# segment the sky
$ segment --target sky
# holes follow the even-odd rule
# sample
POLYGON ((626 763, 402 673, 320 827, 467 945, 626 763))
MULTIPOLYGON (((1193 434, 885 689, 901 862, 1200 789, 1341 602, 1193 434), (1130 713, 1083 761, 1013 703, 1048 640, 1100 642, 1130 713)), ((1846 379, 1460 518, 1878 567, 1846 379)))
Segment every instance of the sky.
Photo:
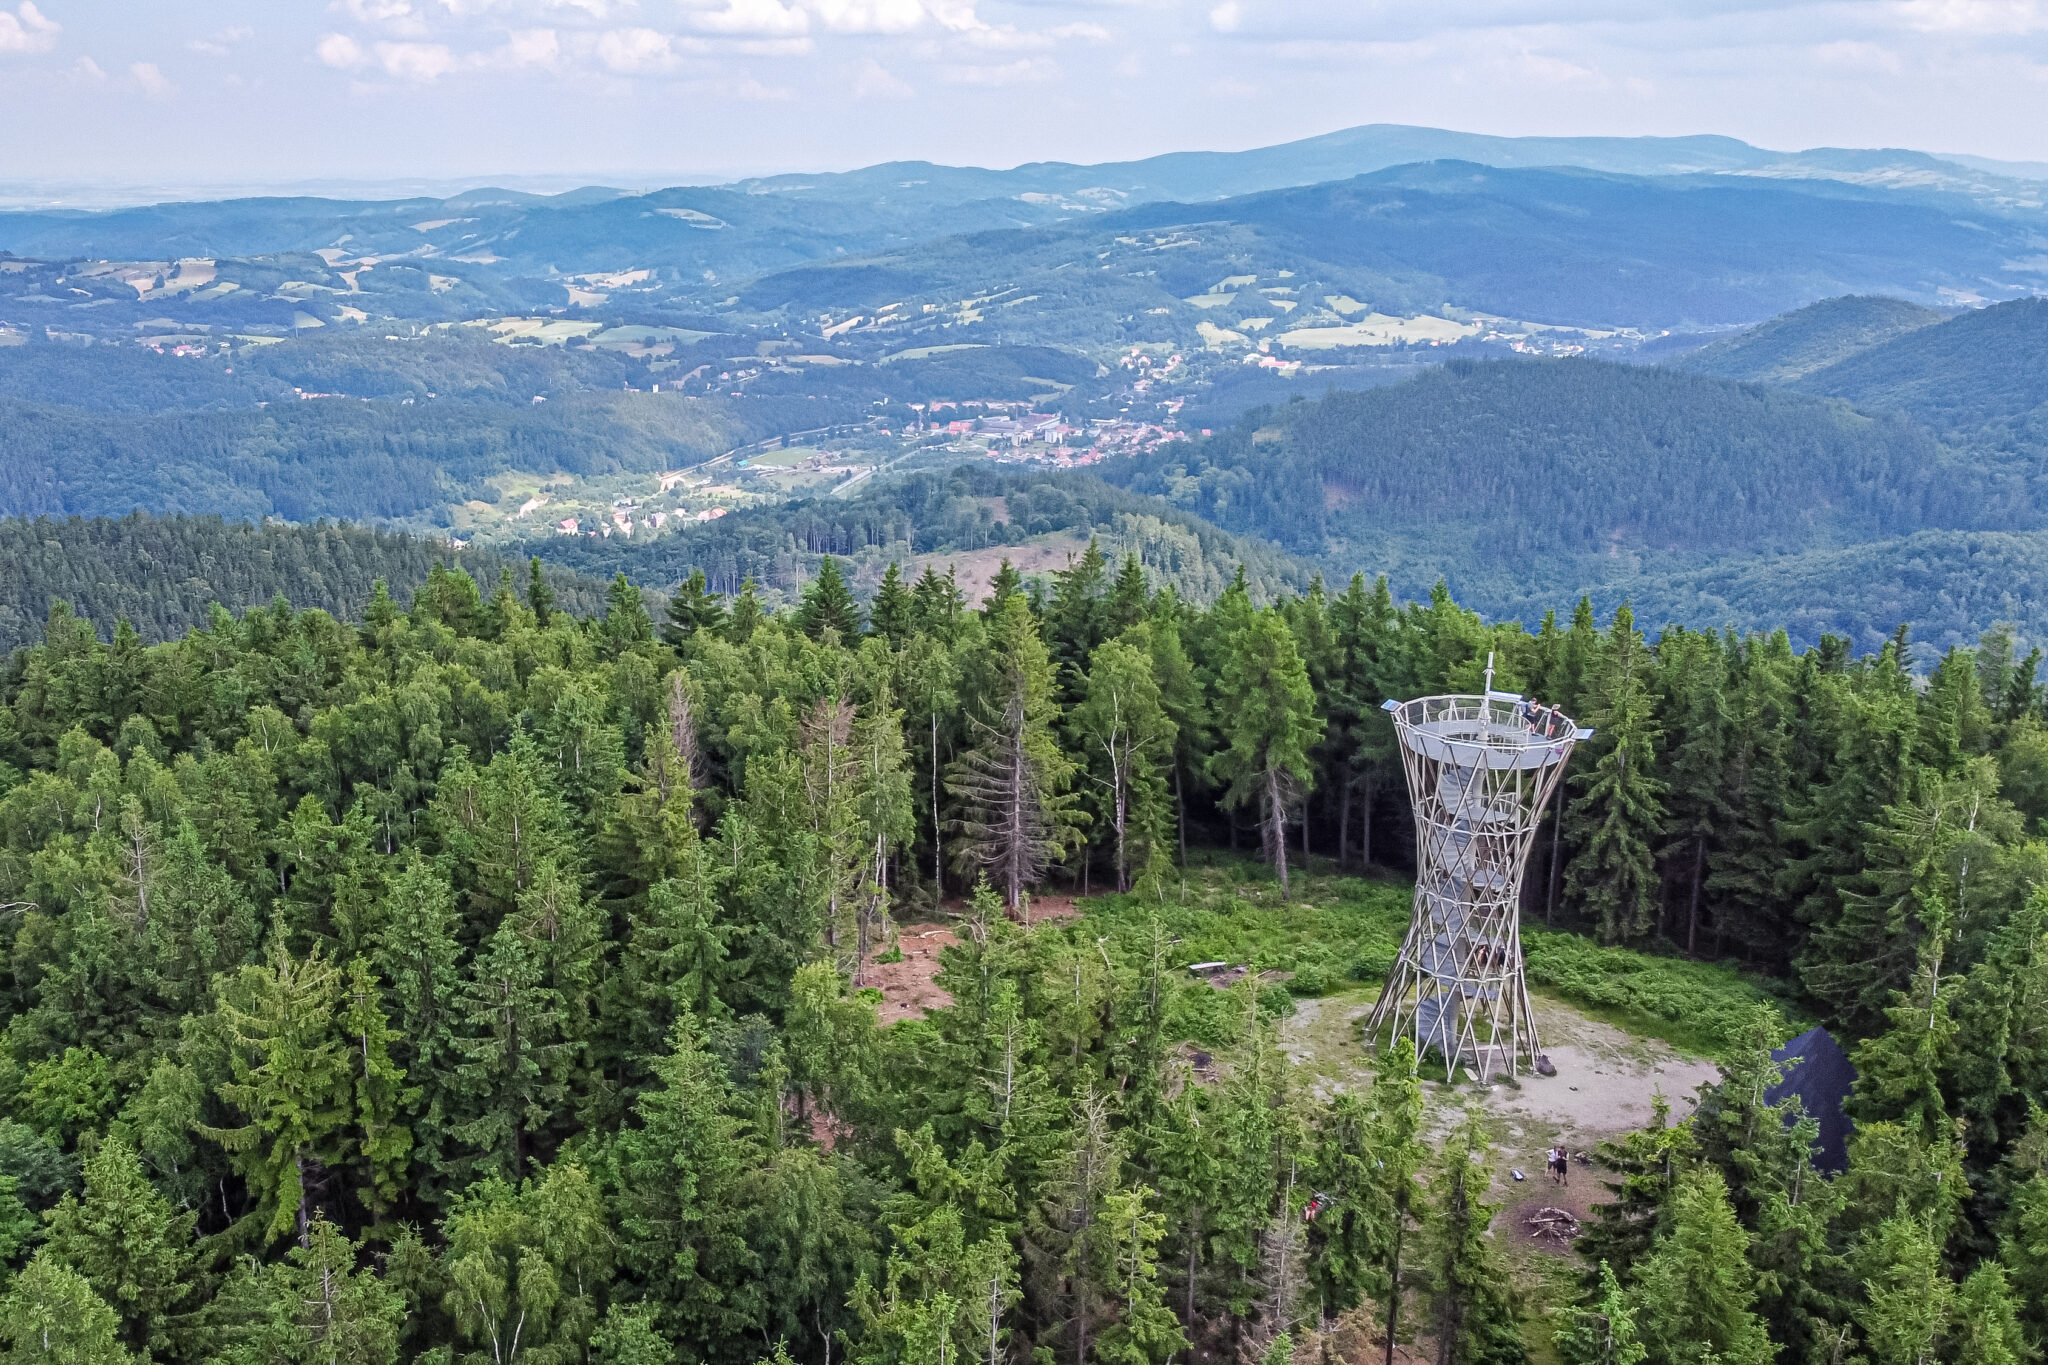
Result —
POLYGON ((1729 134, 1766 147, 1894 146, 2048 162, 2048 0, 1007 0, 0 0, 0 186, 203 188, 356 181, 368 184, 536 181, 644 186, 912 159, 1003 167, 1027 160, 1115 161, 1175 150, 1254 147, 1375 121, 1511 135, 1729 134))

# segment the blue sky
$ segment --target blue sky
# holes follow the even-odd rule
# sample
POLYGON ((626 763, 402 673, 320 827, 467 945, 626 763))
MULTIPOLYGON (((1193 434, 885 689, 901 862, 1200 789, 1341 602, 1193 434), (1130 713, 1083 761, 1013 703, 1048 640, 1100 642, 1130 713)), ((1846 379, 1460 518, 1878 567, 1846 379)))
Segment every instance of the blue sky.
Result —
POLYGON ((902 157, 1000 166, 1031 159, 1106 160, 1198 147, 1241 149, 1365 122, 1405 122, 1505 134, 1725 133, 1771 147, 1890 145, 2048 161, 2048 0, 1554 0, 659 0, 0 0, 0 184, 254 185, 315 180, 543 176, 634 182, 858 165, 902 157))

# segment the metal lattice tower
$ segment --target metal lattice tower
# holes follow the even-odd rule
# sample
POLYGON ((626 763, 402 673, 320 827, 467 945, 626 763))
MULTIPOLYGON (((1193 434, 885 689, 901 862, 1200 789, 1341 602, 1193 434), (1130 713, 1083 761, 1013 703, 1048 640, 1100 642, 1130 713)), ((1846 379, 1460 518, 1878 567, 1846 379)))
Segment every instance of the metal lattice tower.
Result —
POLYGON ((1412 924, 1366 1029, 1372 1044, 1409 1034, 1420 1051, 1439 1050, 1451 1075, 1463 1064, 1482 1081, 1500 1070, 1512 1077, 1535 1063, 1538 1041, 1526 988, 1519 932, 1519 904, 1524 871, 1536 830, 1575 743, 1592 735, 1559 712, 1492 689, 1492 661, 1489 657, 1485 696, 1451 695, 1384 703, 1396 726, 1415 817, 1418 865, 1412 924))

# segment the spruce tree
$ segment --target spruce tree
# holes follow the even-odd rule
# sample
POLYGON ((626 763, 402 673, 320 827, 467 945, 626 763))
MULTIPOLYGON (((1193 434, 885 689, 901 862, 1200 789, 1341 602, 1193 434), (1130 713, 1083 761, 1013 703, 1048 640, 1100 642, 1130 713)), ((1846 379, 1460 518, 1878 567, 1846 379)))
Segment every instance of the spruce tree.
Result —
POLYGON ((944 639, 921 628, 899 654, 900 691, 908 706, 908 714, 919 719, 917 730, 925 752, 916 767, 926 787, 919 811, 928 815, 934 900, 941 899, 944 891, 943 858, 945 839, 940 807, 945 788, 941 776, 942 750, 942 726, 950 728, 959 707, 960 667, 944 639))
POLYGON ((263 1365, 281 1361, 293 1365, 389 1365, 397 1358, 406 1305, 403 1293, 358 1263, 361 1248, 323 1216, 314 1218, 304 1245, 292 1245, 283 1261, 264 1266, 239 1265, 220 1297, 220 1318, 234 1325, 226 1348, 217 1356, 229 1365, 263 1365))
POLYGON ((544 630, 549 627, 554 605, 554 594, 546 579, 539 556, 531 556, 529 563, 529 580, 527 594, 527 604, 533 613, 537 625, 544 630))
POLYGON ((1437 1365, 1526 1365, 1528 1358, 1518 1326, 1518 1308, 1501 1255, 1486 1235, 1497 1206, 1484 1203, 1490 1150, 1475 1115, 1445 1144, 1431 1182, 1426 1276, 1437 1365))
POLYGON ((1702 1359, 1706 1352, 1731 1365, 1764 1365, 1774 1354, 1768 1334, 1753 1310, 1756 1294, 1754 1273, 1746 1257, 1747 1239, 1728 1202, 1725 1182, 1717 1169, 1695 1165, 1678 1172, 1670 1195, 1669 1224, 1633 1276, 1630 1300, 1649 1359, 1657 1365, 1702 1359))
MULTIPOLYGON (((1863 866, 1867 833, 1887 808, 1908 803, 1918 769, 1912 759, 1919 721, 1912 682, 1894 645, 1890 645, 1856 677, 1810 663, 1809 694, 1802 705, 1811 714, 1806 733, 1796 738, 1794 753, 1805 747, 1814 765, 1799 775, 1784 828, 1792 857, 1779 873, 1779 897, 1791 905, 1800 932, 1793 945, 1798 972, 1823 977, 1835 959, 1819 942, 1843 916, 1846 897, 1863 866)), ((1883 1005, 1883 993, 1863 1008, 1883 1005)), ((1858 1021, 1869 1027, 1874 1018, 1866 1013, 1858 1021)), ((1826 986, 1808 986, 1820 995, 1826 986)))
POLYGON ((912 623, 915 630, 951 644, 965 609, 965 602, 952 569, 942 578, 929 561, 912 590, 912 623))
POLYGON ((1380 1301, 1385 1365, 1392 1365, 1399 1333, 1404 1290, 1412 1273, 1404 1264, 1416 1215, 1417 1178, 1427 1161, 1428 1149, 1422 1136, 1425 1110, 1417 1071, 1418 1059, 1412 1039, 1396 1039, 1381 1051, 1369 1097, 1371 1142, 1375 1155, 1375 1177, 1370 1188, 1374 1296, 1380 1301))
POLYGON ((616 573, 607 593, 606 610, 602 619, 600 632, 608 656, 615 657, 631 647, 654 639, 654 626, 646 610, 642 592, 621 571, 616 573))
POLYGON ((1190 1345, 1178 1321, 1164 1304, 1157 1247, 1164 1235, 1164 1219, 1152 1209, 1153 1191, 1141 1185, 1112 1192, 1104 1199, 1101 1217, 1103 1258, 1108 1262, 1107 1284, 1116 1297, 1117 1320, 1099 1334, 1094 1357, 1108 1365, 1164 1365, 1190 1345))
POLYGON ((392 1026, 391 1057, 417 1095, 417 1116, 411 1126, 417 1164, 430 1172, 426 1192, 435 1194, 452 1161, 450 1128, 457 1112, 457 1036, 461 1023, 458 923, 453 891, 444 877, 415 850, 403 871, 393 878, 387 893, 381 928, 370 950, 372 964, 384 984, 392 1026))
POLYGON ((1010 597, 1025 597, 1022 577, 1008 558, 1004 557, 991 581, 988 592, 979 611, 984 622, 993 626, 1005 609, 1010 597))
POLYGON ((1585 1307, 1567 1310, 1566 1325, 1555 1335, 1556 1346, 1566 1365, 1641 1365, 1648 1353, 1637 1334, 1634 1309, 1610 1267, 1602 1261, 1598 1269, 1598 1282, 1593 1300, 1585 1307))
POLYGON ((176 1211, 149 1183, 134 1149, 118 1137, 111 1137, 83 1163, 83 1197, 67 1194, 48 1215, 49 1229, 41 1255, 57 1259, 84 1278, 98 1296, 121 1318, 120 1339, 128 1350, 162 1359, 184 1356, 194 1343, 197 1312, 202 1308, 199 1259, 192 1244, 196 1213, 176 1211))
POLYGON ((617 1139, 618 1180, 613 1197, 613 1215, 625 1264, 636 1274, 657 1307, 657 1325, 670 1341, 706 1356, 750 1324, 731 1294, 752 1271, 752 1256, 741 1234, 740 1187, 754 1155, 742 1136, 741 1125, 730 1115, 731 1082, 722 1063, 704 1048, 692 1022, 678 1021, 668 1053, 653 1064, 655 1083, 635 1104, 639 1125, 625 1129, 617 1139))
POLYGON ((1963 1280, 1955 1296, 1952 1324, 1946 1346, 1947 1358, 1959 1365, 2019 1365, 2038 1356, 2028 1342, 2018 1317, 2018 1304, 2004 1269, 1994 1261, 1983 1263, 1963 1280))
POLYGON ((696 567, 670 598, 666 610, 667 621, 662 630, 663 639, 669 644, 680 647, 702 632, 719 635, 726 623, 727 611, 722 595, 709 592, 705 572, 696 567))
POLYGON ((767 615, 756 588, 753 578, 749 576, 742 581, 740 591, 734 600, 726 629, 727 636, 735 645, 749 642, 767 615))
POLYGON ((1093 537, 1081 557, 1053 575, 1053 593, 1045 615, 1044 628, 1053 659, 1062 700, 1069 705, 1078 699, 1080 680, 1096 647, 1111 634, 1106 596, 1108 563, 1093 537))
POLYGON ((0 1365, 136 1365, 138 1360, 119 1345, 119 1318, 82 1277, 49 1254, 36 1255, 0 1299, 0 1342, 9 1348, 0 1353, 0 1365))
POLYGON ((827 554, 821 561, 817 575, 804 587, 798 607, 792 619, 798 629, 813 640, 821 639, 826 630, 832 630, 841 643, 851 645, 859 639, 862 629, 860 609, 845 583, 836 560, 827 554))
POLYGON ((1099 824, 1112 839, 1117 892, 1129 892, 1134 861, 1143 864, 1155 849, 1165 814, 1158 764, 1174 743, 1173 725, 1164 711, 1149 652, 1120 640, 1107 641, 1094 650, 1082 687, 1083 698, 1073 717, 1074 728, 1088 740, 1091 774, 1101 792, 1099 824))
POLYGON ((1997 798, 1998 774, 1994 760, 1983 757, 1960 761, 1952 773, 1923 772, 1915 798, 1885 808, 1865 830, 1860 872, 1843 880, 1837 892, 1839 913, 1811 936, 1801 970, 1803 982, 1859 1034, 1874 1034, 1893 994, 1906 987, 1917 966, 1932 959, 1937 970, 1954 952, 1960 927, 1989 920, 1999 898, 1998 854, 2001 844, 2018 841, 2018 821, 2010 807, 1997 798))
POLYGON ((1109 592, 1107 607, 1107 628, 1112 634, 1124 631, 1146 619, 1150 596, 1144 571, 1136 553, 1127 552, 1109 592))
POLYGON ((1697 953, 1710 858, 1733 813, 1727 803, 1723 785, 1733 733, 1726 695, 1727 670, 1718 636, 1674 629, 1660 639, 1656 652, 1663 712, 1669 717, 1661 778, 1668 796, 1669 816, 1658 853, 1666 884, 1677 892, 1676 925, 1671 934, 1690 953, 1697 953))
POLYGON ((419 1099, 421 1089, 404 1087, 405 1074, 390 1055, 397 1037, 385 1013, 380 984, 366 957, 350 959, 339 1026, 351 1052, 356 1130, 354 1141, 361 1197, 374 1216, 381 1218, 406 1188, 413 1137, 404 1117, 419 1099))
POLYGON ((904 585, 900 565, 892 560, 887 568, 870 605, 871 626, 874 633, 885 640, 893 647, 901 646, 915 630, 916 604, 909 589, 904 585))
POLYGON ((1226 747, 1212 762, 1227 785, 1223 801, 1234 808, 1253 804, 1260 812, 1264 855, 1272 862, 1284 895, 1290 890, 1285 835, 1288 809, 1311 781, 1313 769, 1308 751, 1321 734, 1315 695, 1292 634, 1281 615, 1269 610, 1250 614, 1239 629, 1224 641, 1225 655, 1218 681, 1217 712, 1226 747))
POLYGON ((1875 1365, 1933 1365, 1953 1311, 1955 1287, 1943 1271, 1939 1249, 1923 1222, 1903 1213, 1882 1223, 1861 1249, 1857 1258, 1866 1296, 1856 1315, 1875 1365))
POLYGON ((223 1147, 258 1200, 255 1233, 266 1242, 295 1229, 303 1236, 313 1214, 309 1177, 341 1163, 343 1135, 351 1118, 352 1078, 346 1044, 334 1026, 342 998, 342 974, 316 951, 304 961, 292 958, 274 929, 269 965, 245 968, 220 982, 215 1024, 227 1051, 230 1077, 217 1086, 217 1094, 244 1122, 234 1127, 198 1126, 198 1131, 223 1147))
POLYGON ((1577 830, 1570 842, 1577 848, 1566 876, 1566 887, 1607 943, 1639 940, 1655 927, 1657 884, 1652 851, 1662 839, 1665 790, 1655 766, 1661 732, 1655 721, 1649 688, 1650 658, 1627 604, 1617 610, 1592 688, 1589 718, 1596 730, 1594 762, 1575 779, 1582 793, 1569 807, 1566 822, 1577 830))
POLYGON ((524 1177, 533 1154, 533 1142, 565 1095, 568 1063, 561 998, 546 983, 538 953, 509 919, 480 947, 460 996, 461 1030, 454 1045, 459 1059, 455 1069, 465 1119, 451 1130, 467 1150, 467 1165, 477 1179, 494 1174, 516 1181, 524 1177))
POLYGON ((2017 1188, 2001 1229, 1999 1260, 2019 1300, 2024 1323, 2037 1343, 2048 1342, 2048 1172, 2036 1173, 2017 1188))
POLYGON ((1730 742, 1720 792, 1728 814, 1710 851, 1706 891, 1714 907, 1714 943, 1717 954, 1730 937, 1751 957, 1782 963, 1789 956, 1790 936, 1783 925, 1778 885, 1787 859, 1782 828, 1792 790, 1792 678, 1797 670, 1788 637, 1781 631, 1729 646, 1736 659, 1730 742))
POLYGON ((1072 809, 1073 797, 1064 794, 1074 766, 1054 739, 1053 727, 1058 717, 1050 659, 1025 600, 1013 592, 998 609, 990 630, 990 676, 971 721, 973 746, 954 763, 946 785, 962 806, 954 858, 962 870, 986 870, 1003 897, 1006 908, 1016 914, 1027 888, 1038 883, 1047 867, 1069 849, 1082 815, 1072 809))

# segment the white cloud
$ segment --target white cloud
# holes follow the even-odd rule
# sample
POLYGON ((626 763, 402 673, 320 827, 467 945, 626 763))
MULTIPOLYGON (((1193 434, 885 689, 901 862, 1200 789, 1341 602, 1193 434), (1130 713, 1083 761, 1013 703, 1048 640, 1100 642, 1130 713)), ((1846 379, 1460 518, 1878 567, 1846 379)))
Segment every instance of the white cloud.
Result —
POLYGON ((175 87, 164 75, 156 64, 148 62, 137 62, 130 65, 129 73, 145 95, 153 99, 167 98, 175 92, 175 87))
POLYGON ((606 68, 616 73, 630 75, 663 71, 673 67, 676 59, 673 43, 669 35, 647 28, 612 29, 600 35, 596 44, 596 55, 606 68))
POLYGON ((387 75, 397 79, 424 83, 433 81, 457 68, 460 61, 446 44, 406 41, 376 43, 375 50, 378 62, 387 75))
POLYGON ((716 8, 699 8, 691 17, 692 25, 701 31, 715 34, 766 37, 787 37, 801 35, 809 30, 810 15, 797 4, 784 5, 780 0, 720 0, 716 8))
POLYGON ((786 102, 795 100, 795 92, 786 87, 767 84, 750 77, 740 81, 733 91, 735 97, 744 100, 759 102, 786 102))
POLYGON ((516 30, 508 33, 506 43, 492 55, 491 64, 515 68, 530 67, 554 68, 561 58, 562 50, 558 33, 551 28, 516 30))
POLYGON ((1236 31, 1241 25, 1243 16, 1242 7, 1238 0, 1224 0, 1210 11, 1209 18, 1211 26, 1218 32, 1229 33, 1236 31))
POLYGON ((993 87, 1049 82, 1058 79, 1058 66, 1048 58, 1022 58, 1014 62, 1002 65, 951 65, 941 69, 941 79, 950 84, 970 86, 993 87))
POLYGON ((69 73, 74 80, 96 83, 103 83, 106 78, 104 70, 89 56, 82 55, 69 67, 69 73))
POLYGON ((837 33, 894 35, 913 32, 923 25, 927 17, 925 7, 919 0, 809 0, 808 7, 826 29, 837 33))
POLYGON ((14 13, 0 8, 0 54, 15 53, 29 54, 49 51, 56 43, 61 26, 45 17, 31 0, 23 0, 14 13))
POLYGON ((915 92, 911 86, 871 57, 862 62, 854 82, 854 93, 857 97, 872 99, 903 99, 912 97, 915 92))
POLYGON ((1905 0, 1894 7, 1909 27, 1919 30, 1981 36, 2019 35, 2048 31, 2048 4, 2041 0, 1905 0))
POLYGON ((339 0, 336 8, 363 24, 391 24, 415 22, 417 18, 408 0, 339 0))
POLYGON ((186 45, 188 50, 206 55, 224 57, 231 53, 233 45, 252 36, 253 30, 245 26, 236 26, 219 30, 208 38, 191 40, 186 45))
POLYGON ((963 33, 986 27, 985 23, 978 17, 973 0, 925 0, 928 11, 940 27, 950 32, 963 33))
POLYGON ((366 59, 360 44, 351 36, 340 33, 328 33, 318 40, 315 47, 316 56, 324 64, 335 69, 347 69, 361 65, 366 59))

